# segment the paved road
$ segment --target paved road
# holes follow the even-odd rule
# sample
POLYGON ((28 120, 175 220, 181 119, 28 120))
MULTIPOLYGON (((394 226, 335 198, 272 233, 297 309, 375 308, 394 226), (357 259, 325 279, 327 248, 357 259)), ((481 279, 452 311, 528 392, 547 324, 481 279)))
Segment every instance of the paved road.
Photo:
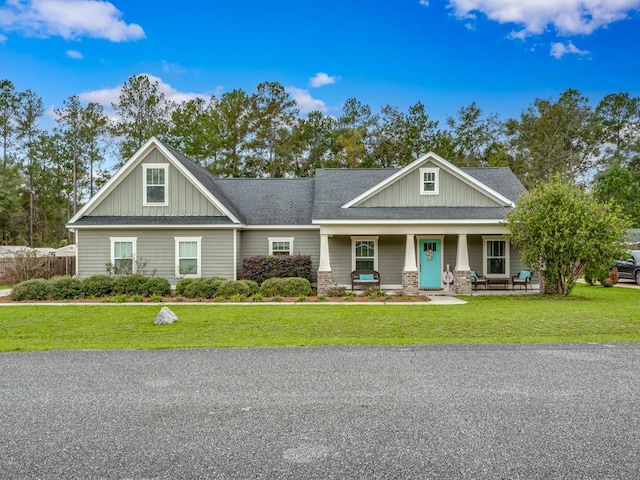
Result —
POLYGON ((580 345, 349 347, 172 350, 168 351, 62 351, 0 355, 0 479, 48 479, 341 478, 588 478, 637 479, 640 474, 640 344, 584 344, 580 345))

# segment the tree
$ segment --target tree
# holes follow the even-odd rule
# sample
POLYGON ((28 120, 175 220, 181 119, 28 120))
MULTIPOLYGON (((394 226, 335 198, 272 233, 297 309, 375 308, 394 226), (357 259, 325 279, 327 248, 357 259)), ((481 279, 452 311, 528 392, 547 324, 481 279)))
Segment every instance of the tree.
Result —
POLYGON ((532 105, 522 113, 519 120, 511 119, 505 123, 515 154, 518 168, 515 172, 527 187, 532 187, 538 182, 547 182, 556 174, 560 174, 565 178, 577 182, 586 174, 593 165, 598 146, 593 113, 587 99, 576 90, 568 89, 554 102, 547 99, 535 99, 532 105))
POLYGON ((129 78, 125 83, 120 94, 118 103, 111 103, 118 118, 112 128, 113 134, 120 139, 120 151, 122 163, 128 159, 148 140, 153 136, 161 137, 168 132, 170 118, 171 104, 165 99, 165 95, 161 91, 157 81, 152 81, 147 75, 140 75, 129 78))
POLYGON ((236 89, 222 95, 211 114, 211 130, 214 140, 214 162, 210 169, 215 174, 223 176, 234 177, 249 176, 246 167, 247 146, 250 140, 251 110, 251 99, 242 89, 236 89))
POLYGON ((600 202, 613 201, 621 207, 623 213, 629 217, 634 227, 640 227, 640 175, 635 175, 630 169, 615 164, 609 169, 596 176, 594 183, 594 194, 600 202))
POLYGON ((631 98, 628 93, 616 93, 607 95, 600 101, 595 110, 596 121, 599 128, 600 141, 603 145, 604 161, 610 164, 628 165, 634 154, 638 154, 637 143, 640 132, 640 97, 631 98))
POLYGON ((577 278, 586 265, 609 265, 619 256, 630 222, 622 213, 620 207, 611 202, 601 203, 583 189, 557 174, 546 184, 541 183, 530 192, 519 199, 515 208, 507 217, 507 222, 510 232, 509 237, 512 244, 520 249, 521 258, 525 264, 535 267, 540 266, 545 272, 544 290, 568 296, 577 278))
POLYGON ((41 131, 38 126, 38 120, 44 113, 44 109, 42 100, 33 90, 27 90, 21 97, 18 120, 17 121, 17 134, 18 138, 22 143, 22 148, 27 174, 27 184, 29 199, 29 225, 28 242, 30 247, 33 247, 34 229, 35 200, 34 181, 38 161, 37 148, 37 141, 41 131))

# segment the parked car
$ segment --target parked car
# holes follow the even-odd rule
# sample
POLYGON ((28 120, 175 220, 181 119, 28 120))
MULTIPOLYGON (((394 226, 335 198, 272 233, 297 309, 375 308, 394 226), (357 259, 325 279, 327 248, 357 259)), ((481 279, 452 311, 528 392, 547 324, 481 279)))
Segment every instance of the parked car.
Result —
POLYGON ((640 250, 632 250, 627 252, 628 256, 625 258, 617 261, 613 264, 618 269, 619 278, 626 278, 634 280, 640 286, 640 250))

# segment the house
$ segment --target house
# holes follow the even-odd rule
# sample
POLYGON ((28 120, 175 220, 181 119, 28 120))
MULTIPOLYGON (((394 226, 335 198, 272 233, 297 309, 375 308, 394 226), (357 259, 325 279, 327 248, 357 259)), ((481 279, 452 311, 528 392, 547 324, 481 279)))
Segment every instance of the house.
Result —
POLYGON ((503 221, 524 188, 509 168, 459 168, 431 152, 400 169, 318 169, 315 178, 288 179, 217 178, 162 141, 152 137, 67 224, 76 233, 78 278, 106 272, 106 266, 117 273, 146 270, 168 279, 174 286, 179 278, 217 276, 233 279, 240 278, 243 257, 264 254, 277 255, 299 253, 310 255, 314 267, 313 280, 322 294, 335 285, 350 285, 351 272, 357 269, 378 270, 383 289, 416 293, 421 289, 443 289, 443 272, 449 267, 455 278, 454 284, 456 293, 470 293, 470 270, 494 279, 507 279, 523 268, 517 249, 510 246, 503 221))

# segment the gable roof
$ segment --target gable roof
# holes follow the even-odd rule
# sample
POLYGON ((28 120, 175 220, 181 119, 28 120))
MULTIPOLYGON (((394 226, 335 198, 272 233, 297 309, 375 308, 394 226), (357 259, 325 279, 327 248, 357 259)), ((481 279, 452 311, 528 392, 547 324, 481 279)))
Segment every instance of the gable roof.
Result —
POLYGON ((208 200, 234 223, 238 224, 242 222, 241 218, 236 210, 221 193, 215 187, 213 175, 200 166, 155 137, 152 137, 137 151, 89 201, 69 220, 68 225, 72 225, 92 211, 109 193, 113 191, 132 170, 139 165, 144 158, 155 148, 159 149, 165 158, 193 184, 208 200))
POLYGON ((435 154, 429 153, 403 168, 387 169, 318 169, 314 178, 219 178, 164 142, 154 137, 145 144, 69 222, 69 226, 90 226, 94 227, 125 226, 147 227, 162 226, 211 226, 230 227, 236 225, 310 227, 314 224, 329 222, 353 222, 406 223, 421 222, 454 223, 468 220, 478 222, 486 221, 493 223, 504 219, 506 212, 513 208, 518 196, 526 189, 509 168, 458 168, 435 154), (176 216, 87 216, 151 151, 158 148, 165 158, 226 216, 216 217, 176 216), (434 163, 495 202, 495 206, 432 206, 358 207, 359 203, 373 196, 427 163, 434 163))
POLYGON ((382 191, 392 184, 428 163, 432 163, 447 171, 455 177, 479 191, 499 204, 506 207, 514 207, 515 203, 505 196, 444 159, 433 152, 429 152, 405 167, 396 171, 395 173, 373 187, 344 204, 342 208, 349 208, 358 204, 382 191))

